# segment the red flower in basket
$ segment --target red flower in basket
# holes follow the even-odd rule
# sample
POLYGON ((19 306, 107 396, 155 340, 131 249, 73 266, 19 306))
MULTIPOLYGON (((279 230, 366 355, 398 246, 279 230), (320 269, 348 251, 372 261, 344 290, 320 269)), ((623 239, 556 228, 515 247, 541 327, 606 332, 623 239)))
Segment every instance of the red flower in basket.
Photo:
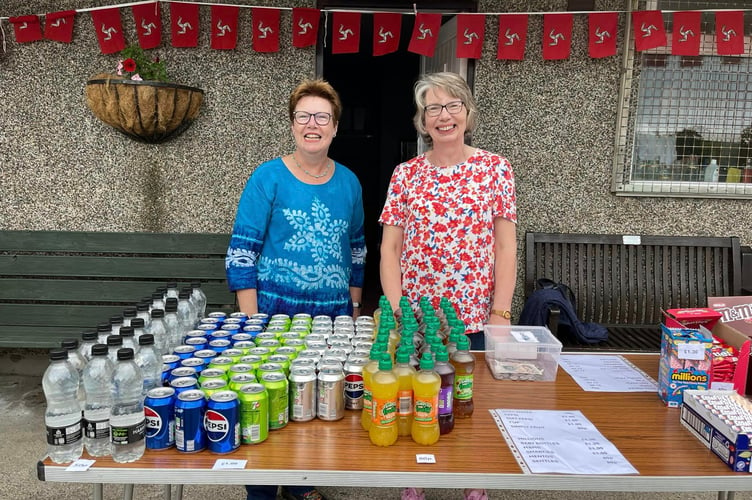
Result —
POLYGON ((123 61, 123 70, 127 72, 132 72, 136 71, 136 63, 132 58, 128 58, 124 60, 123 61))

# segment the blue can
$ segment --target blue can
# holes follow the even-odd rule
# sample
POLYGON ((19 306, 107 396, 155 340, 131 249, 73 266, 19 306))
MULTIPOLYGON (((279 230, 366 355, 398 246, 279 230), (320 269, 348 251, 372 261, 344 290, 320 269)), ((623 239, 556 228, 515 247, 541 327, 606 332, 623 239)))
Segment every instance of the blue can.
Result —
POLYGON ((219 329, 219 325, 215 322, 213 323, 202 323, 197 326, 197 329, 203 332, 205 337, 209 335, 213 332, 219 329))
POLYGON ((236 333, 231 336, 231 339, 234 346, 237 342, 253 341, 253 336, 248 333, 244 332, 239 332, 241 333, 236 333))
POLYGON ((240 320, 241 327, 247 320, 249 316, 245 313, 241 312, 234 312, 230 314, 230 318, 234 320, 240 320))
POLYGON ((227 316, 227 314, 221 311, 213 311, 215 312, 210 312, 208 315, 209 318, 213 318, 217 320, 220 325, 222 324, 227 316))
POLYGON ((208 365, 214 357, 215 357, 219 354, 217 352, 211 349, 204 349, 194 352, 194 357, 198 358, 203 360, 205 365, 208 365))
POLYGON ((241 317, 235 317, 231 316, 225 319, 223 323, 223 327, 226 325, 234 324, 238 325, 242 328, 243 325, 245 321, 246 320, 241 317))
POLYGON ((146 448, 153 450, 161 450, 169 448, 175 445, 175 416, 174 412, 175 398, 175 390, 170 387, 159 387, 149 390, 144 402, 144 409, 146 420, 146 427, 145 442, 146 448))
POLYGON ((185 340, 185 345, 193 346, 197 352, 199 350, 207 349, 208 345, 208 341, 206 337, 202 336, 198 336, 194 337, 190 337, 185 340))
POLYGON ((206 411, 206 402, 203 392, 199 390, 188 390, 178 395, 175 404, 175 442, 177 450, 185 453, 197 452, 205 449, 207 441, 204 426, 204 419, 206 411))
POLYGON ((206 337, 206 334, 207 335, 205 331, 201 329, 193 329, 195 330, 190 330, 185 334, 184 343, 188 343, 186 341, 191 338, 202 337, 206 337))
POLYGON ((225 339, 216 339, 209 342, 209 349, 210 349, 218 353, 218 354, 223 352, 230 347, 232 341, 225 339))
POLYGON ((182 378, 187 377, 197 378, 197 374, 194 368, 182 366, 178 366, 171 371, 168 381, 170 384, 178 378, 182 378))
POLYGON ((171 372, 170 366, 166 364, 162 364, 161 379, 161 385, 164 386, 168 385, 169 381, 169 376, 171 372))
POLYGON ((170 371, 173 369, 178 367, 180 363, 180 359, 179 356, 172 354, 167 354, 162 356, 162 363, 168 365, 170 371))
POLYGON ((197 379, 194 377, 180 377, 170 381, 170 386, 174 389, 177 396, 184 392, 197 389, 199 388, 197 379))
POLYGON ((240 445, 241 436, 240 427, 240 405, 237 395, 234 391, 225 390, 212 394, 207 404, 207 408, 204 419, 204 425, 206 432, 208 450, 214 453, 226 454, 237 450, 240 445))
POLYGON ((265 328, 261 325, 255 325, 246 323, 246 327, 244 325, 243 332, 248 334, 252 336, 251 337, 253 340, 258 334, 263 332, 265 328))
POLYGON ((177 345, 174 350, 173 353, 179 357, 181 361, 189 358, 193 357, 193 353, 197 350, 195 346, 189 345, 177 345))
POLYGON ((197 377, 198 377, 205 366, 204 360, 194 357, 190 357, 192 358, 185 359, 181 361, 181 367, 189 367, 194 369, 197 377))

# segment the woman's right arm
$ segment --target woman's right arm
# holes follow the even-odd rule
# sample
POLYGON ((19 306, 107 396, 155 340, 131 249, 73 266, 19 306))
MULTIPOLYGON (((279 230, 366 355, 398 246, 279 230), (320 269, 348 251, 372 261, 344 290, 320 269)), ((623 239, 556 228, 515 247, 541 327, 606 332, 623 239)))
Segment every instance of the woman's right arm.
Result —
POLYGON ((255 314, 259 312, 258 309, 257 296, 256 289, 251 288, 245 289, 237 290, 236 294, 239 311, 249 315, 255 314))
POLYGON ((403 230, 400 226, 387 225, 383 225, 382 240, 380 248, 381 255, 380 266, 380 275, 382 290, 392 306, 393 310, 397 310, 399 306, 399 301, 402 294, 402 287, 401 283, 402 277, 400 262, 403 242, 403 230))

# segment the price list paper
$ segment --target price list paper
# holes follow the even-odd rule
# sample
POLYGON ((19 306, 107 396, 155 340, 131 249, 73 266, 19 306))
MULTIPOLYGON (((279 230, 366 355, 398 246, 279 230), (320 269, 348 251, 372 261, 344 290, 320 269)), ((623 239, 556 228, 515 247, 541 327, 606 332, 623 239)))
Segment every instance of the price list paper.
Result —
POLYGON ((579 411, 496 409, 490 411, 499 428, 523 470, 530 473, 597 474, 638 474, 637 470, 628 462, 614 445, 606 439, 588 419, 579 411))
POLYGON ((617 355, 560 355, 559 365, 572 377, 583 390, 595 392, 657 392, 657 382, 621 356, 617 355))

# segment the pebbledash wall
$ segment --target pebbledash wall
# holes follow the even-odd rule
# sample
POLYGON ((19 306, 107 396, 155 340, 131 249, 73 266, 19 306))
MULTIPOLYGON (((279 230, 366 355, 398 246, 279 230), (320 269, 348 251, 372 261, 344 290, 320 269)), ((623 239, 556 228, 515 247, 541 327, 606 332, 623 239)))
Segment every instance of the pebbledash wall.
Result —
MULTIPOLYGON (((156 51, 167 63, 171 80, 205 89, 205 102, 197 120, 182 136, 160 145, 143 145, 125 137, 95 119, 84 103, 84 83, 90 75, 113 69, 118 57, 100 54, 89 14, 77 15, 72 45, 44 41, 28 44, 15 44, 11 27, 5 22, 6 51, 0 51, 0 229, 129 231, 230 232, 239 193, 255 164, 292 150, 286 111, 288 93, 301 78, 315 75, 316 49, 297 49, 290 44, 290 10, 283 11, 280 52, 269 54, 254 53, 250 45, 250 14, 241 9, 240 38, 237 50, 217 51, 209 49, 209 7, 202 7, 202 28, 198 49, 171 48, 166 28, 163 33, 163 46, 156 51)), ((517 63, 495 60, 497 23, 492 15, 487 21, 483 58, 475 63, 474 89, 483 115, 473 144, 508 156, 515 169, 518 191, 520 270, 524 264, 523 240, 525 231, 740 236, 744 244, 752 243, 752 221, 747 200, 617 197, 609 191, 621 61, 625 35, 621 13, 618 56, 599 60, 587 57, 587 17, 575 15, 572 57, 564 61, 542 61, 541 48, 542 16, 531 16, 525 60, 517 63)), ((106 0, 43 0, 39 1, 3 0, 0 4, 0 17, 116 4, 106 0)), ((566 0, 479 1, 479 12, 545 12, 566 10, 566 0)), ((315 2, 238 0, 223 3, 276 7, 315 6, 315 2)), ((596 10, 624 10, 625 1, 597 0, 596 10)), ((121 15, 129 41, 136 39, 130 12, 121 15)), ((163 7, 163 24, 169 27, 169 8, 163 7)), ((519 307, 522 287, 518 285, 516 303, 519 307)), ((369 257, 378 259, 378 249, 372 248, 369 257)))

